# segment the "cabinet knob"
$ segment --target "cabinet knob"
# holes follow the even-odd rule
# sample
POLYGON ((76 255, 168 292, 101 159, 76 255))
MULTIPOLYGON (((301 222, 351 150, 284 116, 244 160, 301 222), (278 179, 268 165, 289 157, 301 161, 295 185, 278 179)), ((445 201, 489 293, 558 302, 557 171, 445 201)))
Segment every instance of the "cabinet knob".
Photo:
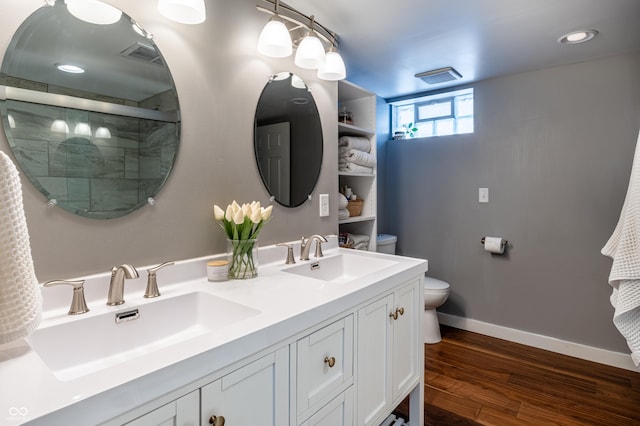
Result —
POLYGON ((399 319, 398 318, 398 310, 394 311, 396 312, 391 312, 389 315, 389 317, 393 318, 395 320, 399 319))
POLYGON ((328 357, 328 356, 324 358, 324 363, 327 364, 328 364, 329 368, 335 367, 334 366, 336 361, 334 357, 328 357))
POLYGON ((397 309, 397 313, 398 311, 401 316, 404 314, 404 308, 400 307, 402 308, 397 309))
POLYGON ((209 423, 214 426, 224 426, 225 422, 225 418, 222 416, 218 416, 212 415, 209 420, 209 423))

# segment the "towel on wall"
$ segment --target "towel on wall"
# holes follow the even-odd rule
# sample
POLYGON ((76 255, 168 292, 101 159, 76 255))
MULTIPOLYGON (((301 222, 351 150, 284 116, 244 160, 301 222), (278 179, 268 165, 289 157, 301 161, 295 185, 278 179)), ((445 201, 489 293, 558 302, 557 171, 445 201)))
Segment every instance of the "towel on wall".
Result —
POLYGON ((11 160, 5 153, 0 151, 0 309, 0 344, 10 342, 27 336, 39 326, 42 313, 42 298, 32 261, 28 231, 24 212, 21 185, 17 169, 11 160))
POLYGON ((351 149, 354 149, 368 153, 370 152, 371 148, 370 143, 368 139, 362 137, 352 136, 340 136, 338 145, 339 153, 345 152, 351 149))
POLYGON ((640 366, 640 134, 639 132, 629 184, 619 220, 610 238, 601 251, 605 255, 613 258, 613 263, 609 278, 609 283, 613 289, 610 299, 611 303, 615 310, 613 321, 620 333, 624 336, 631 351, 632 360, 636 366, 640 366))
POLYGON ((376 167, 376 158, 374 155, 361 151, 354 149, 352 149, 338 155, 340 161, 354 163, 362 166, 371 167, 376 167))

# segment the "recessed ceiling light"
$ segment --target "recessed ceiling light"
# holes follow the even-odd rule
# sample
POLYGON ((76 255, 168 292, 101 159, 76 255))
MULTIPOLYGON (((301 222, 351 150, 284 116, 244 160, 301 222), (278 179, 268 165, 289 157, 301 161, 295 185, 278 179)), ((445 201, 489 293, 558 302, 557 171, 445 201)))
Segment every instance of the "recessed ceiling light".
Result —
POLYGON ((577 31, 574 31, 566 34, 559 38, 558 42, 562 44, 576 44, 585 42, 590 40, 594 38, 598 34, 598 30, 581 30, 577 31))
POLYGON ((84 73, 85 71, 84 69, 78 66, 69 64, 56 64, 56 68, 59 70, 67 73, 78 74, 84 73))

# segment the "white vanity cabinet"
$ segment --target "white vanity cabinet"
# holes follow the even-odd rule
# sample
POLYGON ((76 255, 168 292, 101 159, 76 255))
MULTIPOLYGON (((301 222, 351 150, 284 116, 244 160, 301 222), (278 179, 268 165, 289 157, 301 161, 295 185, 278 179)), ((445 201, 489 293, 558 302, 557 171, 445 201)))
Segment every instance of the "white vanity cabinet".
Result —
POLYGON ((181 426, 196 426, 200 425, 200 418, 198 413, 200 404, 199 390, 196 390, 178 399, 164 405, 130 422, 126 423, 126 426, 172 426, 176 425, 181 426))
POLYGON ((288 347, 285 346, 224 376, 217 380, 201 388, 201 412, 200 423, 203 426, 215 423, 211 421, 212 416, 224 416, 226 425, 248 425, 281 426, 289 423, 289 355, 288 347))
POLYGON ((357 311, 357 358, 356 362, 358 391, 357 396, 357 425, 378 425, 401 400, 420 380, 421 374, 419 357, 419 327, 423 308, 420 301, 419 293, 421 282, 418 278, 399 287, 392 293, 380 298, 357 311))
MULTIPOLYGON (((291 384, 295 389, 295 414, 297 424, 324 424, 324 420, 319 423, 315 416, 305 421, 312 414, 327 405, 334 398, 353 384, 353 362, 354 328, 353 315, 351 314, 300 339, 296 343, 291 345, 292 359, 296 359, 295 368, 292 367, 292 375, 295 379, 295 384, 291 384)), ((346 401, 343 394, 340 402, 331 415, 326 414, 319 414, 320 418, 332 418, 339 415, 346 420, 345 405, 350 405, 353 401, 346 401)))

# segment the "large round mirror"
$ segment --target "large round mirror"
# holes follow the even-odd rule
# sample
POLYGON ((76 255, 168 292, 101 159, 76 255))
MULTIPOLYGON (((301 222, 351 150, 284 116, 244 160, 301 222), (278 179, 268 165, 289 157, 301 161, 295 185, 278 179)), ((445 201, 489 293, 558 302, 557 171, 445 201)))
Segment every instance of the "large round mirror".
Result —
POLYGON ((288 207, 295 207, 304 203, 312 192, 316 184, 321 169, 323 153, 323 142, 320 118, 314 99, 304 81, 297 76, 284 71, 272 77, 266 85, 260 97, 256 110, 254 136, 254 147, 257 164, 263 182, 269 192, 279 204, 288 207))
POLYGON ((94 218, 112 218, 122 216, 144 205, 158 193, 172 169, 179 145, 180 119, 177 94, 169 71, 157 47, 149 35, 129 17, 116 11, 116 21, 112 23, 92 23, 70 13, 64 1, 58 0, 51 6, 43 6, 32 14, 19 28, 8 46, 0 71, 0 102, 3 126, 15 159, 24 173, 45 197, 64 209, 79 215, 94 218))

